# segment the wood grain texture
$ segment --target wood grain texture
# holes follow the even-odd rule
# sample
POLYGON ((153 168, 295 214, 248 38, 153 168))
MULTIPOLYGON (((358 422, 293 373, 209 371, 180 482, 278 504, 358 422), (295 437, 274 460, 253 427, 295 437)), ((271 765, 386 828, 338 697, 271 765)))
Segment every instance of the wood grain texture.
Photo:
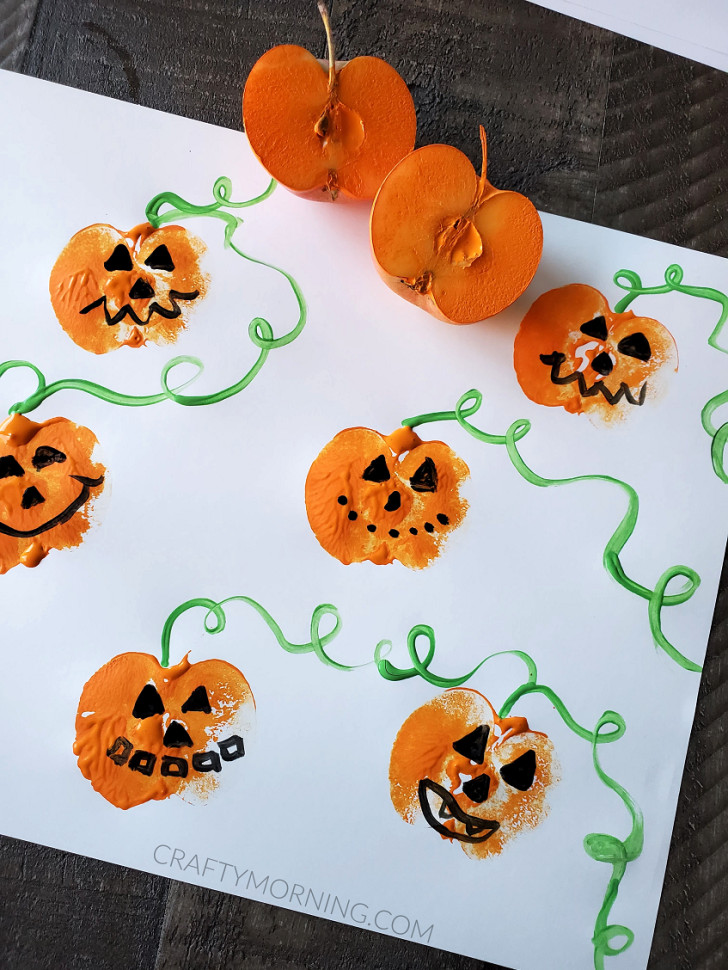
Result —
POLYGON ((307 0, 249 3, 244 0, 60 0, 55 2, 41 1, 22 70, 38 77, 238 130, 242 128, 241 98, 244 81, 252 65, 265 50, 286 38, 324 56, 325 41, 315 5, 307 0))
POLYGON ((404 5, 396 0, 335 0, 333 13, 340 54, 344 59, 365 52, 388 59, 408 82, 418 113, 418 145, 442 142, 460 147, 480 170, 479 123, 484 125, 488 135, 488 175, 496 186, 525 192, 539 208, 588 221, 592 215, 613 41, 613 34, 520 0, 492 0, 488 2, 412 0, 404 5))
POLYGON ((296 970, 394 970, 502 970, 494 965, 410 942, 365 931, 349 925, 335 924, 323 919, 250 901, 181 883, 174 883, 171 889, 159 947, 159 956, 154 970, 296 970))
POLYGON ((721 255, 728 253, 728 74, 647 46, 626 38, 616 38, 607 106, 593 221, 615 228, 721 255))
MULTIPOLYGON (((441 140, 458 146, 479 164, 477 126, 484 122, 489 133, 489 172, 495 184, 528 192, 540 208, 715 253, 728 254, 727 186, 728 180, 728 75, 517 0, 334 0, 332 15, 341 58, 372 52, 392 62, 409 83, 418 109, 420 145, 441 140)), ((57 966, 63 953, 63 970, 217 970, 312 970, 486 970, 490 965, 300 914, 6 839, 0 842, 0 940, 9 942, 0 955, 1 970, 57 966), (139 932, 134 940, 120 943, 111 916, 117 912, 139 932)), ((22 70, 41 77, 239 130, 242 81, 259 54, 277 42, 298 43, 323 56, 324 42, 313 2, 303 0, 41 0, 22 70)), ((649 970, 724 970, 728 963, 728 919, 724 902, 728 888, 728 743, 728 573, 724 572, 687 764, 649 970)), ((0 24, 9 5, 30 9, 31 0, 0 0, 0 24)), ((23 39, 8 42, 16 66, 23 39)))
POLYGON ((25 53, 26 45, 36 11, 38 0, 0 0, 0 68, 10 70, 17 70, 20 66, 25 53))
POLYGON ((118 970, 149 970, 154 966, 169 884, 164 880, 143 873, 20 841, 4 838, 0 842, 0 969, 5 970, 118 970))

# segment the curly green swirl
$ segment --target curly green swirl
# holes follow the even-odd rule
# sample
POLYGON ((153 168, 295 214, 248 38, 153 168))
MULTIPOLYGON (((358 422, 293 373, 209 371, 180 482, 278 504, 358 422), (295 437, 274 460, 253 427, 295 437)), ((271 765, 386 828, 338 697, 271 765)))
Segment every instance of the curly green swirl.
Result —
POLYGON ((284 634, 280 626, 266 609, 254 599, 243 595, 236 595, 217 601, 204 597, 197 597, 184 602, 173 610, 165 621, 161 637, 161 667, 168 667, 170 662, 170 639, 175 622, 184 613, 195 608, 201 608, 206 610, 203 623, 205 631, 212 635, 220 633, 225 629, 227 621, 224 605, 234 602, 242 602, 252 607, 265 622, 281 648, 291 654, 301 654, 314 653, 323 664, 341 671, 351 671, 358 668, 340 663, 329 656, 325 649, 338 635, 341 628, 341 619, 338 609, 331 604, 320 604, 314 609, 310 622, 310 638, 308 642, 297 643, 290 641, 284 634), (328 633, 321 633, 322 622, 328 617, 333 617, 334 625, 328 633))
POLYGON ((160 376, 161 391, 145 395, 129 395, 84 379, 61 379, 48 384, 44 375, 37 366, 28 361, 12 360, 0 363, 0 376, 13 369, 24 368, 33 371, 37 382, 36 389, 25 399, 12 405, 8 413, 29 413, 54 394, 64 390, 80 391, 115 405, 130 407, 145 407, 169 400, 184 406, 203 406, 215 404, 237 395, 250 384, 261 370, 271 350, 288 345, 299 336, 305 325, 307 313, 305 300, 299 286, 292 276, 282 269, 245 253, 233 242, 233 236, 243 220, 222 208, 245 208, 262 202, 270 196, 277 185, 273 178, 264 192, 252 199, 236 202, 231 201, 232 185, 229 178, 219 177, 213 185, 214 203, 201 206, 191 204, 175 193, 163 192, 154 197, 146 207, 146 219, 156 228, 168 223, 196 217, 216 218, 224 223, 224 245, 246 261, 272 270, 286 279, 294 294, 298 308, 298 319, 293 329, 279 337, 275 336, 271 324, 263 317, 254 317, 248 326, 248 338, 259 350, 258 357, 246 373, 230 386, 209 394, 195 395, 180 393, 202 374, 205 365, 197 357, 183 355, 178 356, 165 363, 160 376), (179 385, 171 386, 172 372, 182 364, 192 365, 196 369, 192 376, 179 385), (161 213, 163 206, 171 206, 168 211, 161 213))
MULTIPOLYGON (((728 296, 715 288, 683 284, 684 270, 677 264, 672 264, 664 272, 665 285, 653 287, 644 287, 640 277, 636 272, 624 269, 617 272, 614 277, 615 284, 628 292, 615 306, 615 312, 623 312, 639 295, 658 295, 676 292, 717 302, 721 308, 720 318, 708 338, 708 345, 722 353, 728 354, 728 348, 720 345, 718 341, 728 317, 728 296)), ((728 390, 711 398, 704 406, 701 412, 701 422, 704 429, 711 438, 711 460, 716 475, 723 483, 728 483, 728 472, 725 466, 725 448, 728 441, 728 421, 716 427, 712 420, 713 413, 728 402, 728 390)))
POLYGON ((391 641, 380 641, 375 650, 375 662, 381 676, 388 681, 398 681, 417 676, 440 688, 457 687, 469 681, 479 669, 495 657, 511 655, 517 657, 525 664, 528 673, 526 681, 510 694, 497 713, 500 718, 507 717, 521 698, 531 694, 541 694, 552 705, 568 729, 591 745, 593 766, 601 782, 618 796, 629 813, 632 825, 629 835, 623 841, 610 834, 588 833, 583 840, 584 850, 593 860, 612 865, 612 873, 596 919, 592 938, 595 970, 604 970, 606 957, 619 955, 627 950, 634 942, 634 932, 625 925, 609 923, 611 911, 629 863, 641 856, 644 842, 644 821, 642 813, 632 796, 602 769, 597 750, 599 745, 617 741, 625 734, 626 726, 623 716, 613 711, 604 711, 593 731, 577 723, 561 698, 551 687, 538 683, 537 665, 526 652, 515 650, 501 651, 490 655, 463 676, 447 677, 434 673, 429 669, 435 654, 435 634, 431 626, 420 624, 411 629, 407 637, 407 648, 412 666, 405 668, 397 667, 384 657, 384 648, 391 648, 391 641), (429 644, 424 659, 419 656, 416 640, 423 635, 429 644), (623 941, 616 947, 612 941, 620 937, 623 941))
POLYGON ((653 589, 638 582, 628 575, 621 562, 620 554, 635 531, 639 509, 639 498, 635 489, 627 483, 615 477, 599 474, 591 474, 559 479, 547 479, 529 467, 519 452, 517 444, 531 430, 531 423, 526 419, 515 420, 503 435, 487 433, 467 420, 479 410, 483 400, 481 392, 473 388, 461 396, 454 410, 428 413, 405 419, 401 424, 411 427, 434 421, 454 420, 471 436, 484 443, 504 445, 513 466, 523 479, 539 487, 559 486, 592 481, 606 482, 621 489, 628 498, 627 510, 605 546, 603 557, 604 568, 617 583, 629 592, 647 600, 649 625, 655 642, 673 661, 686 670, 700 672, 702 667, 683 655, 668 639, 662 629, 662 608, 683 604, 691 598, 700 584, 700 575, 691 567, 679 565, 670 567, 664 571, 653 589), (687 581, 682 589, 672 593, 667 592, 668 585, 677 578, 687 581))

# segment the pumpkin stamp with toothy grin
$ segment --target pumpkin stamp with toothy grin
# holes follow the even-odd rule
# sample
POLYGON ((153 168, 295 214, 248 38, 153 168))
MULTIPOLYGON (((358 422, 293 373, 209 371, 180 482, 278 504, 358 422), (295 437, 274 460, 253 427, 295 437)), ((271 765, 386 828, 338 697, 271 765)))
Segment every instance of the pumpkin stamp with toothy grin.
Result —
POLYGON ((61 326, 79 346, 96 354, 104 354, 121 346, 140 347, 147 342, 162 344, 173 342, 185 325, 188 308, 206 294, 207 278, 199 269, 199 258, 205 247, 203 243, 181 226, 171 225, 155 229, 150 223, 143 223, 124 233, 109 225, 99 224, 86 227, 75 234, 58 257, 51 274, 49 286, 52 305, 61 326))
POLYGON ((558 768, 552 744, 546 735, 531 729, 524 717, 498 717, 489 701, 479 692, 469 688, 454 688, 446 691, 413 712, 401 728, 392 747, 389 772, 391 801, 400 816, 412 825, 421 817, 441 838, 458 843, 467 856, 480 859, 499 854, 504 846, 521 832, 536 827, 548 813, 547 792, 558 779, 558 768))
POLYGON ((616 417, 623 417, 657 395, 667 375, 678 370, 677 349, 673 337, 663 325, 652 318, 638 317, 631 311, 620 313, 612 311, 603 295, 593 287, 582 284, 572 284, 546 292, 537 299, 524 317, 514 343, 514 364, 519 384, 528 397, 536 403, 548 406, 560 406, 570 413, 585 413, 602 422, 610 422, 616 417))

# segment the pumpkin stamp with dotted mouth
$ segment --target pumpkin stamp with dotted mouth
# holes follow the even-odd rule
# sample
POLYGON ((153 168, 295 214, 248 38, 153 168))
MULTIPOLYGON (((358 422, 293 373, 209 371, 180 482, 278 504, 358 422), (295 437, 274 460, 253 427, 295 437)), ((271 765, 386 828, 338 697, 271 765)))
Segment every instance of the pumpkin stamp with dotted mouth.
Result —
POLYGON ((88 226, 75 234, 58 257, 50 276, 49 289, 54 312, 66 333, 82 348, 96 354, 103 354, 123 346, 138 348, 149 342, 164 344, 173 342, 185 326, 189 308, 206 294, 207 276, 200 271, 199 260, 205 245, 181 226, 171 225, 155 229, 150 223, 143 223, 124 233, 105 223, 88 226))
POLYGON ((402 427, 386 437, 368 428, 345 429, 325 446, 311 466, 306 480, 305 500, 309 524, 324 550, 345 565, 367 561, 380 565, 398 561, 409 568, 421 568, 430 564, 439 554, 442 542, 464 519, 468 505, 459 495, 460 486, 470 473, 467 465, 442 441, 422 441, 410 427, 402 427))
POLYGON ((102 491, 105 480, 105 467, 92 457, 98 440, 90 430, 61 417, 37 423, 16 412, 0 425, 0 575, 19 564, 31 567, 38 565, 52 549, 63 549, 79 545, 90 526, 93 503, 102 491))
POLYGON ((116 656, 96 672, 84 686, 78 708, 74 749, 80 770, 97 792, 117 808, 128 809, 149 801, 167 799, 171 794, 201 799, 217 787, 219 775, 235 769, 245 754, 245 742, 254 724, 255 703, 248 682, 236 666, 218 659, 191 664, 186 656, 179 664, 165 668, 150 654, 129 652, 116 656))
POLYGON ((659 393, 666 375, 678 370, 677 349, 673 337, 663 325, 654 319, 635 316, 631 310, 620 314, 611 310, 605 297, 595 288, 582 284, 571 284, 547 292, 536 300, 522 321, 514 346, 514 364, 520 387, 533 402, 548 406, 560 406, 570 413, 584 413, 605 422, 625 416, 659 393))
POLYGON ((411 825, 422 819, 443 839, 456 843, 471 858, 482 859, 499 854, 504 846, 521 832, 536 827, 548 813, 547 792, 558 779, 558 767, 551 742, 545 734, 531 730, 524 717, 498 717, 490 703, 481 693, 468 688, 456 688, 447 691, 415 710, 400 728, 392 749, 389 772, 391 800, 399 815, 411 825))

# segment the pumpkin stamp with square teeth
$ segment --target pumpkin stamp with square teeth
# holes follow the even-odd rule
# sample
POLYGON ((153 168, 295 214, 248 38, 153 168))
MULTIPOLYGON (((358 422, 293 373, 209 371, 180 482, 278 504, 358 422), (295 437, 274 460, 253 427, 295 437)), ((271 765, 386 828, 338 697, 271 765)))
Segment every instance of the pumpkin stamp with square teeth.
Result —
POLYGON ((522 832, 537 826, 547 814, 547 792, 558 779, 558 768, 551 742, 545 734, 531 730, 526 719, 521 717, 498 717, 488 700, 476 690, 456 688, 447 691, 415 710, 400 729, 392 749, 389 773, 391 801, 401 817, 412 825, 420 818, 442 838, 457 843, 469 857, 481 859, 500 853, 505 844, 522 832))
POLYGON ((238 669, 226 661, 215 659, 192 664, 186 656, 179 664, 164 668, 153 655, 131 652, 114 657, 92 676, 83 689, 78 708, 74 749, 80 770, 97 792, 118 808, 127 809, 149 801, 165 799, 172 795, 204 797, 217 786, 220 775, 235 769, 245 754, 245 742, 254 721, 255 703, 248 682, 238 669))
POLYGON ((122 232, 109 225, 98 224, 84 228, 75 234, 57 259, 51 274, 49 286, 52 305, 61 326, 79 346, 96 354, 104 354, 121 346, 140 347, 147 342, 165 344, 173 342, 185 326, 190 308, 206 294, 207 278, 200 270, 199 259, 205 245, 181 226, 171 225, 155 229, 150 223, 143 223, 127 232, 122 232))
POLYGON ((468 504, 459 495, 460 485, 469 475, 469 467, 442 441, 422 441, 410 427, 401 427, 387 437, 367 428, 350 428, 339 433, 326 445, 312 464, 306 480, 305 500, 309 523, 321 547, 345 565, 367 561, 380 565, 398 561, 411 568, 425 568, 439 555, 442 542, 464 519, 468 504))
POLYGON ((536 300, 522 321, 514 346, 514 364, 519 384, 528 397, 535 402, 547 406, 560 406, 570 413, 585 413, 603 423, 625 416, 658 395, 666 378, 678 369, 677 347, 669 331, 655 319, 635 316, 631 310, 620 314, 611 310, 604 296, 595 288, 581 284, 571 284, 547 292, 536 300))
POLYGON ((13 414, 0 425, 0 575, 19 564, 31 567, 38 565, 52 549, 63 549, 79 545, 90 525, 93 503, 103 489, 106 469, 91 456, 98 441, 90 430, 61 417, 37 423, 20 414, 13 414))

